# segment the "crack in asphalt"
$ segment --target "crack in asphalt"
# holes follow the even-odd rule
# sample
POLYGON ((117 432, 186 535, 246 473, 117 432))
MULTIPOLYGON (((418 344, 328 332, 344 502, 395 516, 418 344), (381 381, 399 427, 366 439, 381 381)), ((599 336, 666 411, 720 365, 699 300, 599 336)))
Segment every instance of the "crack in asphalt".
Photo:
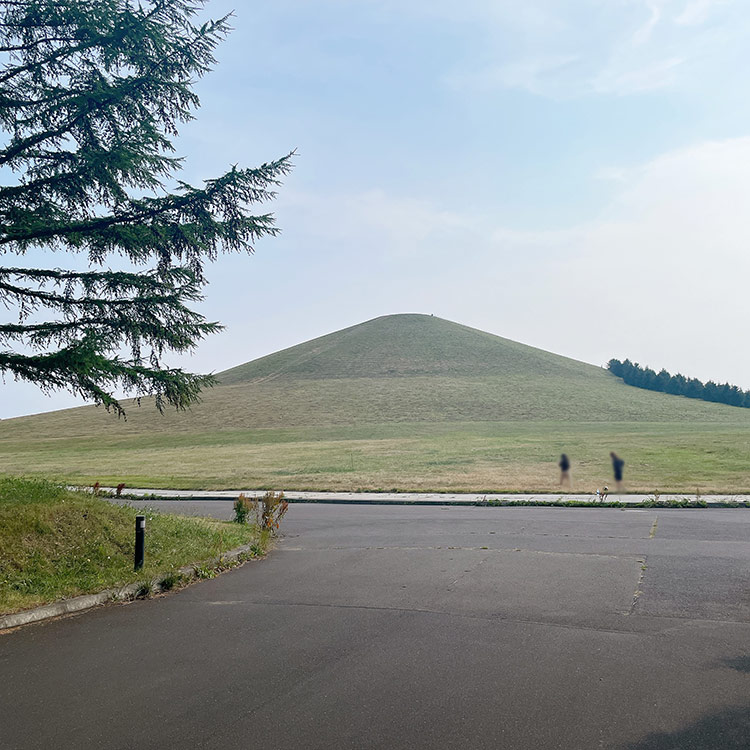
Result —
POLYGON ((649 534, 649 539, 651 539, 655 538, 657 530, 658 522, 658 513, 656 517, 657 518, 655 518, 649 534))
MULTIPOLYGON (((457 583, 468 575, 477 571, 487 560, 487 556, 484 556, 478 563, 468 570, 466 570, 454 580, 452 584, 446 589, 449 591, 453 591, 452 587, 456 585, 457 583)), ((485 552, 489 552, 489 550, 482 550, 485 552)))
MULTIPOLYGON (((345 609, 431 615, 455 618, 526 624, 565 629, 631 635, 663 635, 662 631, 651 633, 625 628, 601 627, 564 623, 538 619, 510 617, 498 614, 486 615, 475 613, 465 613, 405 607, 303 602, 292 602, 277 600, 248 600, 227 602, 191 600, 196 604, 204 603, 208 607, 223 603, 251 606, 272 606, 289 607, 345 609)), ((650 613, 636 615, 635 620, 668 620, 675 621, 675 628, 682 627, 687 623, 704 623, 750 626, 750 620, 743 620, 722 618, 698 617, 675 614, 661 614, 650 613)), ((622 618, 624 622, 631 618, 629 612, 616 611, 607 613, 622 618)))
POLYGON ((525 548, 497 548, 453 546, 395 546, 340 546, 318 547, 297 547, 279 546, 276 551, 301 552, 361 551, 394 551, 398 550, 409 551, 469 551, 489 553, 525 552, 540 555, 575 557, 598 557, 612 559, 629 559, 633 557, 633 553, 617 555, 590 552, 562 552, 538 550, 525 548))
POLYGON ((642 594, 642 588, 641 588, 647 568, 647 557, 644 557, 638 561, 641 565, 641 569, 640 573, 633 596, 633 599, 629 610, 626 614, 633 615, 639 600, 642 594))
MULTIPOLYGON (((430 615, 444 617, 476 620, 505 622, 517 624, 525 624, 564 629, 639 636, 645 633, 624 628, 600 627, 565 623, 527 618, 510 617, 496 614, 490 615, 475 613, 465 613, 419 608, 387 606, 302 602, 294 602, 278 600, 263 600, 261 601, 245 601, 245 605, 256 606, 268 606, 356 610, 430 615)), ((217 602, 203 602, 209 606, 217 602)), ((623 617, 625 616, 621 613, 610 613, 623 617)))

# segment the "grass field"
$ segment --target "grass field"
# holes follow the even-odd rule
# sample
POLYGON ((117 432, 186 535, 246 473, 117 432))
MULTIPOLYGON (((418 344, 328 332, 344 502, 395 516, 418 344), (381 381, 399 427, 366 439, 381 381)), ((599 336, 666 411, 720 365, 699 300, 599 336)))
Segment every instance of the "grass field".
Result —
POLYGON ((134 437, 56 438, 2 444, 2 469, 8 473, 42 475, 79 484, 126 482, 130 486, 194 489, 272 489, 510 491, 553 491, 557 489, 559 452, 566 451, 572 459, 573 491, 589 492, 612 481, 608 452, 615 449, 626 461, 625 484, 631 491, 646 492, 750 492, 750 427, 742 424, 696 424, 688 433, 683 425, 671 423, 570 424, 550 422, 394 424, 363 427, 289 428, 174 435, 163 433, 134 437))
POLYGON ((207 560, 244 544, 256 544, 260 555, 265 547, 266 539, 255 527, 205 519, 174 516, 152 512, 147 513, 146 552, 144 569, 133 572, 134 523, 137 510, 115 505, 86 493, 69 492, 48 482, 0 478, 0 613, 4 614, 69 597, 151 579, 159 574, 166 574, 188 564, 207 560))
POLYGON ((127 423, 90 406, 0 422, 0 472, 46 476, 81 484, 126 482, 129 486, 222 489, 553 491, 557 488, 559 453, 568 452, 573 463, 573 491, 589 492, 611 481, 610 449, 624 457, 626 488, 640 492, 750 492, 750 410, 703 402, 629 387, 602 369, 429 316, 405 315, 377 319, 221 373, 223 385, 206 392, 203 403, 186 413, 159 414, 150 405, 129 406, 127 423))

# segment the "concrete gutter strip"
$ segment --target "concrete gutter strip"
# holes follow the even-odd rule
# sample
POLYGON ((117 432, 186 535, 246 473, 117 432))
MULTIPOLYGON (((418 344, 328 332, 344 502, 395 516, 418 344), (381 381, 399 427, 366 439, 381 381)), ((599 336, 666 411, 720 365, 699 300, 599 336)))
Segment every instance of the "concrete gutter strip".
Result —
MULTIPOLYGON (((67 614, 78 612, 108 603, 108 602, 132 600, 143 587, 143 582, 137 582, 118 588, 107 589, 98 593, 79 596, 11 614, 0 616, 0 630, 12 628, 67 614)), ((191 564, 178 569, 176 573, 187 579, 195 578, 198 568, 218 569, 228 562, 236 560, 251 550, 253 544, 247 544, 229 551, 220 556, 205 562, 191 564)), ((162 590, 161 582, 168 573, 153 578, 150 584, 150 591, 157 594, 162 590)))
MULTIPOLYGON (((291 503, 311 503, 377 505, 487 505, 518 502, 529 503, 549 503, 557 500, 593 503, 597 502, 596 494, 574 494, 556 493, 540 494, 510 493, 425 493, 407 492, 401 493, 284 491, 285 499, 291 503)), ((262 496, 265 492, 254 490, 218 491, 151 489, 127 488, 122 495, 122 500, 161 500, 230 501, 236 499, 240 492, 249 498, 254 499, 262 496)), ((701 500, 710 505, 749 501, 750 497, 742 495, 711 495, 663 494, 658 499, 665 502, 689 500, 694 501, 701 500)), ((619 494, 611 491, 606 499, 609 503, 617 500, 624 504, 638 504, 655 499, 653 494, 619 494)), ((102 488, 103 492, 114 494, 114 488, 102 488)))
POLYGON ((6 629, 28 624, 50 618, 85 610, 112 601, 132 599, 142 584, 137 583, 118 588, 105 590, 96 594, 84 595, 23 611, 0 617, 0 630, 6 629))
MULTIPOLYGON (((119 590, 109 589, 96 594, 80 596, 12 614, 0 616, 0 630, 21 626, 46 619, 91 608, 115 599, 119 590)), ((134 593, 138 586, 133 584, 134 593)))

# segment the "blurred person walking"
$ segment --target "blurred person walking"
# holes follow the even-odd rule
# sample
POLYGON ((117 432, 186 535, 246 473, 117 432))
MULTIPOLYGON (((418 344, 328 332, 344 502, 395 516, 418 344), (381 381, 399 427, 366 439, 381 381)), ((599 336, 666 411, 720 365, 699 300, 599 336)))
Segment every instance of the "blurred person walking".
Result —
POLYGON ((570 470, 570 462, 568 456, 564 453, 562 453, 559 461, 560 475, 560 487, 562 487, 566 482, 569 489, 571 485, 570 470))
POLYGON ((616 487, 618 492, 622 491, 623 470, 625 463, 613 450, 610 454, 612 462, 614 476, 616 487))

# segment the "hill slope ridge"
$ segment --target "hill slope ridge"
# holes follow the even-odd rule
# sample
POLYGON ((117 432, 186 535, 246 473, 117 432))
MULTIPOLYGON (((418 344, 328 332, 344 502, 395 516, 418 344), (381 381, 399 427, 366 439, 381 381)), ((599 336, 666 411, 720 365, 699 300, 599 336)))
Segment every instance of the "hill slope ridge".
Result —
POLYGON ((585 377, 595 375, 599 368, 434 316, 419 314, 400 314, 380 317, 300 344, 224 371, 218 375, 220 382, 227 385, 272 379, 294 380, 303 379, 383 378, 424 376, 472 377, 532 374, 585 377))

